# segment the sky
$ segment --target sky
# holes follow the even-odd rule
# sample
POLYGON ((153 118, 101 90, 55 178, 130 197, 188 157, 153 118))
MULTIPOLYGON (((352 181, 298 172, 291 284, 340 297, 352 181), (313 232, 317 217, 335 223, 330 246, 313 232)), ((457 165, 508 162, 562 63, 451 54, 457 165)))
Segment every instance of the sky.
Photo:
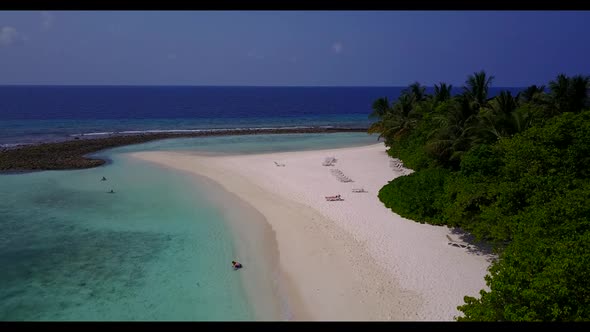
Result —
POLYGON ((206 85, 287 86, 404 86, 416 81, 429 86, 441 82, 461 86, 469 74, 482 69, 495 77, 494 86, 515 87, 546 83, 562 72, 567 75, 590 75, 590 11, 431 11, 99 11, 0 11, 0 84, 73 85, 206 85))

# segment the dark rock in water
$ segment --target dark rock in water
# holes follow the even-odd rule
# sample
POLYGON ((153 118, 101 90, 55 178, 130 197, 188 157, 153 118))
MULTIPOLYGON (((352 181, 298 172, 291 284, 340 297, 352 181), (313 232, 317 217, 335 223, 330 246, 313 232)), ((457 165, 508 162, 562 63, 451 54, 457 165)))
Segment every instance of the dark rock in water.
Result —
POLYGON ((368 128, 287 128, 265 129, 239 129, 219 131, 208 131, 184 133, 158 133, 134 135, 117 135, 101 138, 83 138, 77 137, 66 141, 19 146, 9 149, 0 150, 0 172, 13 171, 65 170, 91 168, 103 165, 108 161, 101 159, 95 159, 85 156, 101 150, 126 145, 143 143, 156 140, 172 138, 215 136, 274 134, 315 133, 360 132, 366 132, 368 128))

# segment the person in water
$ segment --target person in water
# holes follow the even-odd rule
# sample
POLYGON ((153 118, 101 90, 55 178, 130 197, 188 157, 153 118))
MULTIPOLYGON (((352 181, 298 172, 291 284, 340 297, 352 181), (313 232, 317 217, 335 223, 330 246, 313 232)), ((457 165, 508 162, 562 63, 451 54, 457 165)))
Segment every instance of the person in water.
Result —
POLYGON ((234 261, 232 261, 232 265, 234 269, 235 270, 239 269, 243 267, 241 263, 234 261))
POLYGON ((101 180, 102 181, 106 181, 107 180, 106 177, 103 176, 101 180))
POLYGON ((114 190, 112 189, 108 192, 110 193, 114 193, 114 190))

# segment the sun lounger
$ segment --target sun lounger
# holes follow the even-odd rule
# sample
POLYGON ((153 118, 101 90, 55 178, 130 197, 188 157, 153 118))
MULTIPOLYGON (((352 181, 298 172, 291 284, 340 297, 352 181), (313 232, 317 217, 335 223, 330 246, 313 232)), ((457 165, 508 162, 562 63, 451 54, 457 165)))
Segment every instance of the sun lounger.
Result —
POLYGON ((401 161, 391 160, 390 161, 390 167, 395 168, 393 169, 401 170, 403 167, 403 163, 401 161))
POLYGON ((335 158, 331 157, 327 157, 322 164, 322 165, 327 166, 333 166, 333 165, 335 162, 335 158))
POLYGON ((353 188, 352 191, 354 193, 366 193, 367 191, 363 188, 353 188))
POLYGON ((274 162, 277 167, 284 167, 285 165, 286 164, 278 163, 276 161, 274 162))
POLYGON ((447 242, 449 243, 447 244, 455 247, 464 248, 470 249, 471 247, 471 246, 466 244, 460 243, 454 240, 448 235, 446 235, 447 239, 451 242, 447 242))
POLYGON ((327 157, 322 164, 324 166, 333 166, 336 161, 337 160, 333 157, 327 157))
POLYGON ((469 246, 467 245, 462 244, 453 242, 449 242, 448 244, 455 247, 464 248, 469 248, 469 246))
POLYGON ((349 177, 345 176, 343 172, 341 170, 337 169, 330 169, 331 173, 341 182, 354 182, 349 177))

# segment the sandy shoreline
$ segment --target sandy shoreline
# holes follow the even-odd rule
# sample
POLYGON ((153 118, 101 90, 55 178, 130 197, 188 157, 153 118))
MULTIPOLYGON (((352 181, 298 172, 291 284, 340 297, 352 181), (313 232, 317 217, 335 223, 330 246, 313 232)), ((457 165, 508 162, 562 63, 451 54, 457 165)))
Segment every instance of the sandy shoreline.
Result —
POLYGON ((281 278, 289 295, 289 306, 296 320, 434 320, 438 321, 449 320, 460 313, 455 306, 462 304, 464 295, 477 296, 479 290, 485 288, 484 276, 489 265, 489 256, 448 245, 448 235, 455 240, 461 240, 447 228, 417 223, 400 217, 384 207, 377 197, 378 190, 390 180, 402 174, 391 167, 384 145, 380 143, 368 146, 339 149, 231 156, 200 156, 190 152, 138 152, 131 155, 160 165, 194 173, 211 179, 258 211, 272 229, 266 237, 275 237, 281 278), (334 167, 355 181, 351 183, 339 182, 330 171, 334 167), (338 159, 333 167, 321 166, 324 159, 330 155, 338 159), (345 201, 327 202, 324 197, 339 194, 345 201), (368 193, 353 193, 352 188, 363 187, 368 193), (277 167, 275 162, 286 166, 277 167))

